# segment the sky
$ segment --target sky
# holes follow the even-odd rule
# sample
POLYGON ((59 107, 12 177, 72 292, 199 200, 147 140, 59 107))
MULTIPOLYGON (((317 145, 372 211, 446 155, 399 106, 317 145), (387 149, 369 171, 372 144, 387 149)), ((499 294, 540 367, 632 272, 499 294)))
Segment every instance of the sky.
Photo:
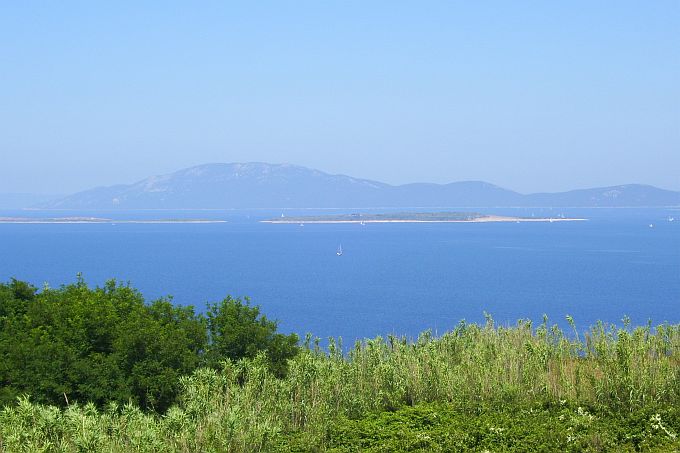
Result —
POLYGON ((257 161, 294 164, 391 183, 482 180, 522 192, 553 191, 639 182, 680 191, 680 1, 471 1, 325 1, 73 2, 0 2, 0 192, 69 193, 97 186, 126 183, 204 163, 257 161))

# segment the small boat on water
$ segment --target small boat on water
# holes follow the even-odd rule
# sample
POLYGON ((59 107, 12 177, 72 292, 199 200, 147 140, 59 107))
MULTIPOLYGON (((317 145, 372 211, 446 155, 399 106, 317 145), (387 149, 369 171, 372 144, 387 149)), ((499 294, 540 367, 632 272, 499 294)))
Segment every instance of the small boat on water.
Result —
POLYGON ((337 257, 338 256, 341 256, 343 254, 342 245, 340 244, 336 252, 337 257))

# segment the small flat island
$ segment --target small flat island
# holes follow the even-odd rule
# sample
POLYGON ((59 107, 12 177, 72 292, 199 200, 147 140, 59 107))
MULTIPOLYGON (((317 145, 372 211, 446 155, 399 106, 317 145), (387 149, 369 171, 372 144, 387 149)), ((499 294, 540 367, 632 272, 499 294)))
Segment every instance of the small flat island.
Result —
POLYGON ((37 217, 0 217, 0 224, 6 223, 23 224, 80 224, 89 223, 112 224, 155 224, 178 223, 226 223, 226 220, 196 219, 148 219, 126 220, 92 217, 53 217, 49 218, 37 217))
POLYGON ((580 218, 550 217, 516 217, 464 212, 444 212, 426 213, 402 212, 401 213, 369 214, 360 213, 335 215, 285 217, 263 220, 262 223, 287 224, 302 224, 306 223, 315 224, 350 223, 364 224, 369 223, 476 223, 499 222, 547 222, 570 221, 582 221, 587 219, 580 218))

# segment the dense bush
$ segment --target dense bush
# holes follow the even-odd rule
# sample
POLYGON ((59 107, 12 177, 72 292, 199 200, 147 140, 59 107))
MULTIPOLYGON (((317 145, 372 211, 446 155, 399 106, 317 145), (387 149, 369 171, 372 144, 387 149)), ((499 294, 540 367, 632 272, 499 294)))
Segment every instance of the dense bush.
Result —
MULTIPOLYGON (((334 452, 388 452, 417 451, 424 452, 489 451, 520 452, 535 451, 558 452, 609 451, 617 452, 652 451, 677 451, 680 441, 672 435, 680 428, 680 408, 666 408, 659 413, 647 408, 616 415, 579 406, 575 407, 565 403, 554 405, 536 405, 532 407, 514 409, 485 406, 472 410, 445 404, 422 403, 412 407, 405 407, 393 412, 383 412, 355 420, 342 418, 330 428, 328 450, 334 452)), ((295 448, 296 444, 293 439, 289 444, 295 448)))
POLYGON ((279 375, 284 375, 286 360, 297 352, 297 336, 276 334, 277 324, 260 315, 258 307, 250 306, 249 302, 229 297, 208 307, 207 316, 196 314, 193 307, 174 306, 165 298, 146 304, 141 294, 129 286, 110 281, 100 288, 89 288, 80 277, 75 284, 39 291, 27 283, 14 280, 0 286, 0 404, 14 404, 20 395, 27 394, 36 402, 62 406, 78 401, 82 403, 91 402, 100 407, 112 401, 124 404, 131 401, 143 408, 163 412, 176 400, 180 376, 189 374, 200 366, 220 367, 220 360, 253 357, 260 351, 267 351, 271 369, 279 375))

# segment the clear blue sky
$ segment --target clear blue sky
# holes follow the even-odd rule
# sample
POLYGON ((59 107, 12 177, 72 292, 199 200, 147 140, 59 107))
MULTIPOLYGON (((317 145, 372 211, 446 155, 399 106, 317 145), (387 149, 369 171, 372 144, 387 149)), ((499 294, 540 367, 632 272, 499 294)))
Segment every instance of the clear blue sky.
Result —
POLYGON ((544 191, 635 182, 680 190, 680 1, 516 1, 481 2, 315 1, 180 2, 8 1, 0 3, 0 192, 65 193, 101 185, 124 183, 202 163, 242 161, 287 162, 394 183, 480 179, 523 192, 544 191))

